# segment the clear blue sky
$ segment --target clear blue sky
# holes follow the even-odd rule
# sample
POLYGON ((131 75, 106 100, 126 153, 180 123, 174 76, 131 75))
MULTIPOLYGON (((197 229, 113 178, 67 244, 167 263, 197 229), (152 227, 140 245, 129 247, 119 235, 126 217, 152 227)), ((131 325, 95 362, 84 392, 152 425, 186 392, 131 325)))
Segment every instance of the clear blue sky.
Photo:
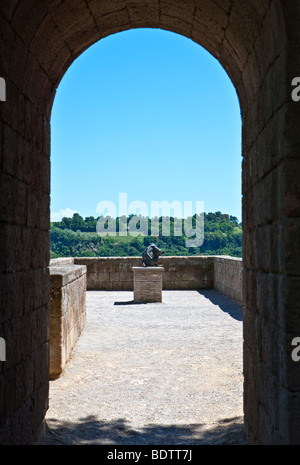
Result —
POLYGON ((98 42, 82 54, 67 71, 58 88, 53 107, 51 121, 51 220, 57 220, 76 211, 83 216, 98 216, 96 209, 99 202, 108 200, 114 202, 118 210, 119 193, 127 193, 128 204, 137 200, 146 202, 151 216, 150 201, 189 202, 204 201, 204 212, 221 211, 237 217, 241 222, 241 117, 237 94, 228 76, 217 60, 204 49, 185 37, 162 30, 139 29, 112 35, 98 42))

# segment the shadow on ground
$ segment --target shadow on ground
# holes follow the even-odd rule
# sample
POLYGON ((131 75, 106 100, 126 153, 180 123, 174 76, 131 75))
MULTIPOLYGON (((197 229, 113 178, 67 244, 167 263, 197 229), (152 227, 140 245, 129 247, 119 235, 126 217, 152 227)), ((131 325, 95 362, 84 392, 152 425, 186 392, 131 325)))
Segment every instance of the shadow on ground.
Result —
POLYGON ((132 429, 126 419, 119 419, 109 422, 99 421, 95 416, 89 416, 76 423, 47 419, 48 433, 42 445, 156 445, 247 445, 244 430, 243 419, 239 417, 221 420, 215 427, 208 429, 203 424, 179 425, 154 425, 150 424, 140 429, 136 430, 132 429))
POLYGON ((137 305, 146 304, 149 302, 136 302, 133 300, 129 300, 131 301, 118 301, 114 302, 114 305, 137 305))
POLYGON ((237 303, 228 297, 212 289, 213 290, 200 290, 197 292, 203 296, 215 305, 219 306, 221 310, 227 313, 233 318, 239 321, 243 321, 242 306, 237 303))
MULTIPOLYGON (((203 296, 207 299, 213 304, 218 306, 223 311, 229 314, 230 316, 238 321, 243 321, 242 309, 241 305, 235 302, 227 296, 224 295, 213 289, 209 289, 207 290, 197 290, 198 293, 203 296)), ((136 302, 133 300, 128 301, 118 301, 114 302, 114 306, 121 305, 136 305, 147 304, 147 302, 136 302)))

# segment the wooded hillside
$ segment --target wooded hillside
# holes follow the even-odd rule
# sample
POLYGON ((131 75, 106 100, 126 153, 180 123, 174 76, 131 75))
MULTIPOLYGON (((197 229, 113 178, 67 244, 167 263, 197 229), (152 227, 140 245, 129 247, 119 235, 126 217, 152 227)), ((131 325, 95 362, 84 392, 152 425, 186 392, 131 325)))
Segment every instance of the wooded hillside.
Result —
MULTIPOLYGON (((99 218, 89 217, 83 218, 76 212, 72 218, 63 218, 61 222, 51 223, 51 258, 64 257, 130 256, 140 256, 146 247, 152 242, 165 251, 165 255, 171 256, 182 255, 228 255, 238 257, 242 257, 242 227, 237 218, 220 212, 204 214, 204 241, 202 247, 186 247, 186 236, 182 227, 183 234, 179 236, 174 235, 174 218, 170 217, 170 236, 162 235, 162 221, 166 218, 159 217, 159 234, 151 237, 151 219, 140 217, 140 221, 148 221, 148 235, 139 235, 134 237, 128 233, 124 236, 118 235, 119 229, 121 230, 121 222, 118 217, 115 221, 116 229, 116 235, 100 237, 96 231, 96 225, 99 218)), ((130 215, 127 219, 127 228, 131 219, 134 215, 130 215)), ((195 215, 191 220, 195 228, 196 222, 195 215)))

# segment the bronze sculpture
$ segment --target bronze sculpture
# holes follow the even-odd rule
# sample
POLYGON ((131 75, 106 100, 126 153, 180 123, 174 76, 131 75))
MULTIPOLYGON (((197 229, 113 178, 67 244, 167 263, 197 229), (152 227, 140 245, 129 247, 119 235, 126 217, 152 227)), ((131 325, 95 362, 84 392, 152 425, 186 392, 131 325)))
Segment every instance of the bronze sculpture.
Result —
POLYGON ((164 254, 165 252, 157 247, 154 243, 151 243, 145 250, 143 253, 142 258, 142 263, 144 267, 153 266, 160 266, 162 265, 157 265, 157 263, 159 256, 164 254))

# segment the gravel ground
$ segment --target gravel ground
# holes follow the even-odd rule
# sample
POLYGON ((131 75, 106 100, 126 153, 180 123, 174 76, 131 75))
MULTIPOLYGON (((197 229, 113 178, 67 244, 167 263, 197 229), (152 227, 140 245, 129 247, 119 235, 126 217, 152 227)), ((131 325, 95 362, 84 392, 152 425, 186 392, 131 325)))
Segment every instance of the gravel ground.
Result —
POLYGON ((64 373, 56 380, 50 382, 49 409, 46 418, 49 430, 45 444, 83 444, 150 445, 177 444, 246 444, 243 431, 242 320, 241 308, 231 300, 214 290, 201 291, 163 291, 163 303, 133 304, 133 292, 87 291, 87 322, 64 373))

